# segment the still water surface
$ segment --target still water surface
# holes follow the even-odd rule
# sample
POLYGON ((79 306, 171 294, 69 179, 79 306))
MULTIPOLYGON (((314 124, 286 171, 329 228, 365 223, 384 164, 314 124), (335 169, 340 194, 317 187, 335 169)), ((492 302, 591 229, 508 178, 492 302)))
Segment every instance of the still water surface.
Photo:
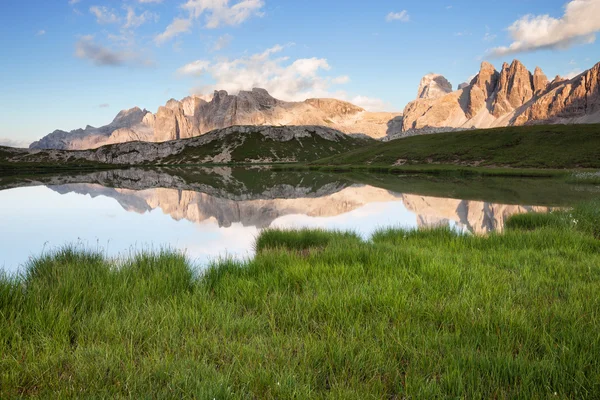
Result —
MULTIPOLYGON (((515 214, 535 211, 545 212, 557 206, 548 199, 548 183, 536 185, 525 182, 440 182, 425 178, 396 177, 372 178, 306 173, 275 173, 259 170, 238 172, 227 169, 214 170, 196 170, 192 175, 178 171, 148 171, 134 170, 105 172, 74 177, 47 178, 43 181, 15 182, 0 187, 0 268, 11 273, 23 268, 28 259, 68 244, 101 251, 110 256, 125 256, 139 250, 167 248, 182 250, 200 266, 223 256, 252 257, 254 239, 263 228, 314 228, 354 230, 367 240, 377 228, 390 227, 418 228, 444 225, 460 231, 482 234, 502 230, 505 219, 515 214), (500 187, 478 195, 470 194, 472 187, 487 187, 495 185, 500 187), (455 193, 478 199, 446 197, 455 193), (518 203, 521 198, 529 203, 518 203)), ((573 188, 574 198, 583 196, 573 188)))

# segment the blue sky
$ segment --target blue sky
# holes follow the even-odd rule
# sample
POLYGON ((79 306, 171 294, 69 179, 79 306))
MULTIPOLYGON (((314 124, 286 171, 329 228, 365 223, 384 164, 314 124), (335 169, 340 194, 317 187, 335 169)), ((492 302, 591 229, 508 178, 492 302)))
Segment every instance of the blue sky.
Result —
POLYGON ((254 86, 264 87, 283 100, 301 100, 306 97, 329 96, 352 101, 369 109, 402 110, 415 96, 420 78, 430 72, 442 73, 456 86, 476 73, 482 60, 489 60, 499 69, 503 62, 518 58, 530 69, 540 65, 549 77, 572 74, 590 67, 600 60, 600 46, 593 35, 600 29, 600 0, 489 0, 485 2, 464 0, 402 1, 326 0, 32 0, 25 2, 4 2, 0 9, 0 105, 4 119, 0 129, 0 142, 26 144, 56 129, 70 130, 89 125, 99 126, 110 122, 119 110, 136 106, 155 111, 170 98, 182 98, 192 93, 206 94, 219 87, 234 92, 254 86))

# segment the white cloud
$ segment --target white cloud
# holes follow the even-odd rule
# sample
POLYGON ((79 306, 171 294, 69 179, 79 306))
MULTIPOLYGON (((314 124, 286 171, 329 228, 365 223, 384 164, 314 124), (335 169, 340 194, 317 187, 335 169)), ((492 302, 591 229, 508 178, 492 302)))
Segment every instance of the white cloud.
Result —
POLYGON ((69 2, 67 2, 71 5, 72 5, 76 4, 80 2, 80 0, 69 0, 69 2))
POLYGON ((340 76, 332 79, 332 83, 338 85, 342 84, 346 84, 350 82, 350 80, 349 76, 340 76))
POLYGON ((119 22, 119 18, 114 12, 114 10, 111 10, 104 6, 93 6, 88 10, 96 17, 97 23, 102 24, 110 24, 119 22))
POLYGON ((229 35, 230 34, 226 34, 221 36, 220 36, 215 43, 213 47, 213 51, 218 51, 228 47, 233 39, 233 36, 229 35))
POLYGON ((188 12, 189 18, 185 19, 181 18, 175 18, 165 31, 156 37, 156 42, 160 44, 173 38, 183 33, 189 32, 193 21, 197 20, 203 17, 205 21, 204 26, 209 29, 214 29, 223 26, 237 26, 253 16, 263 16, 264 12, 262 10, 265 4, 263 0, 240 0, 230 6, 230 0, 188 0, 180 7, 188 12))
POLYGON ((386 21, 388 22, 397 21, 404 22, 408 22, 410 21, 410 17, 407 11, 405 10, 400 11, 402 12, 390 12, 386 17, 386 21))
POLYGON ((181 67, 177 74, 197 77, 212 82, 200 86, 193 90, 196 94, 206 94, 216 90, 225 90, 234 95, 241 90, 250 90, 254 88, 263 88, 276 98, 289 101, 302 101, 308 98, 323 97, 332 97, 354 102, 359 105, 371 110, 380 110, 387 106, 380 100, 362 96, 350 96, 344 91, 331 91, 332 85, 341 85, 349 82, 350 78, 346 76, 340 76, 332 78, 323 74, 331 69, 327 59, 314 57, 293 60, 280 54, 287 46, 277 45, 260 53, 235 59, 198 60, 181 67))
POLYGON ((149 60, 143 58, 138 54, 132 51, 126 50, 116 50, 106 47, 101 44, 97 43, 92 35, 88 35, 81 38, 75 45, 75 56, 89 61, 96 66, 119 66, 128 64, 133 65, 143 65, 147 66, 152 64, 149 60))
POLYGON ((155 42, 159 45, 177 36, 182 33, 186 33, 190 31, 192 25, 192 21, 188 19, 176 18, 166 29, 163 33, 160 34, 155 37, 155 42))
POLYGON ((579 43, 591 43, 595 41, 595 33, 600 30, 600 0, 571 0, 565 7, 564 15, 560 18, 555 18, 548 15, 527 15, 514 22, 508 29, 513 41, 509 46, 499 47, 492 50, 492 54, 496 56, 503 56, 516 53, 533 51, 543 49, 565 49, 579 43))
POLYGON ((125 29, 136 28, 140 26, 149 21, 155 21, 158 19, 158 15, 150 12, 149 11, 145 11, 139 15, 137 15, 132 7, 127 7, 126 10, 127 10, 126 21, 123 27, 125 29))
POLYGON ((203 74, 208 71, 211 66, 211 62, 206 60, 198 60, 187 64, 179 69, 178 72, 181 75, 186 75, 199 76, 203 74))
POLYGON ((262 9, 264 5, 264 0, 241 0, 230 6, 228 0, 188 0, 182 7, 188 11, 191 17, 195 19, 199 18, 205 14, 207 28, 217 28, 223 25, 238 25, 254 15, 261 16, 263 15, 262 9))
POLYGON ((102 103, 104 104, 101 104, 97 107, 102 108, 110 108, 110 104, 106 103, 102 103))
POLYGON ((347 100, 353 104, 363 108, 369 111, 385 111, 392 110, 392 106, 381 99, 364 96, 355 96, 347 100))
POLYGON ((0 146, 4 146, 20 148, 27 148, 30 144, 32 142, 28 141, 18 140, 19 139, 4 138, 0 137, 0 146))
POLYGON ((46 34, 46 31, 42 29, 43 30, 39 30, 36 34, 36 36, 42 36, 46 34))

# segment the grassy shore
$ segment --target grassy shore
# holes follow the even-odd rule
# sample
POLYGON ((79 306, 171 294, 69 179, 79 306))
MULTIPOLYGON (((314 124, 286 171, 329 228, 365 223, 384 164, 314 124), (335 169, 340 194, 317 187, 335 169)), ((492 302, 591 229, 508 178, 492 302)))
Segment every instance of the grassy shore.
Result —
POLYGON ((572 170, 556 169, 519 168, 499 167, 480 167, 446 164, 417 164, 398 166, 357 164, 353 165, 349 164, 339 165, 319 164, 288 164, 272 165, 272 171, 311 171, 315 172, 350 173, 374 173, 398 175, 417 175, 465 177, 477 176, 484 177, 509 177, 540 178, 563 177, 570 176, 577 172, 595 173, 595 170, 577 169, 572 170))
POLYGON ((96 397, 245 399, 250 398, 327 398, 350 399, 381 398, 528 398, 591 399, 600 397, 600 205, 596 203, 566 212, 514 217, 507 232, 484 237, 460 235, 444 229, 421 231, 383 230, 364 242, 352 233, 309 231, 288 232, 266 231, 257 239, 257 257, 246 262, 222 261, 198 275, 182 255, 168 253, 139 255, 120 264, 99 254, 68 249, 32 260, 21 277, 0 277, 0 397, 96 397))

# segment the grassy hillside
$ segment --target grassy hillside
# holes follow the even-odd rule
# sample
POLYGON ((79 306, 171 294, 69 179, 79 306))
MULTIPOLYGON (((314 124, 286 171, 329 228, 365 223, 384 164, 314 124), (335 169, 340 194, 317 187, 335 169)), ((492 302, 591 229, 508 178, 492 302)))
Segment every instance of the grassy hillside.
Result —
POLYGON ((274 140, 259 133, 242 133, 228 135, 222 140, 216 140, 201 146, 187 146, 182 152, 159 161, 160 164, 187 164, 219 162, 217 157, 225 151, 230 154, 230 158, 222 160, 226 163, 250 163, 309 162, 322 158, 336 155, 364 147, 376 141, 360 137, 342 136, 339 141, 329 141, 316 134, 306 137, 285 142, 274 140))
POLYGON ((520 168, 600 168, 600 125, 562 125, 511 127, 492 129, 416 136, 389 142, 379 143, 349 152, 340 156, 326 158, 313 163, 320 165, 349 165, 354 166, 369 165, 386 166, 420 164, 445 164, 479 166, 504 166, 520 168))
POLYGON ((67 250, 31 261, 25 273, 18 278, 0 277, 0 398, 31 397, 184 398, 221 399, 274 398, 399 399, 403 398, 532 399, 596 399, 600 395, 600 254, 600 211, 597 204, 562 213, 521 216, 510 221, 506 234, 483 237, 460 235, 447 230, 411 232, 385 229, 366 243, 351 233, 311 231, 291 232, 265 231, 257 241, 258 256, 247 262, 222 261, 202 275, 196 275, 184 257, 174 254, 142 254, 120 265, 97 254, 67 250))

